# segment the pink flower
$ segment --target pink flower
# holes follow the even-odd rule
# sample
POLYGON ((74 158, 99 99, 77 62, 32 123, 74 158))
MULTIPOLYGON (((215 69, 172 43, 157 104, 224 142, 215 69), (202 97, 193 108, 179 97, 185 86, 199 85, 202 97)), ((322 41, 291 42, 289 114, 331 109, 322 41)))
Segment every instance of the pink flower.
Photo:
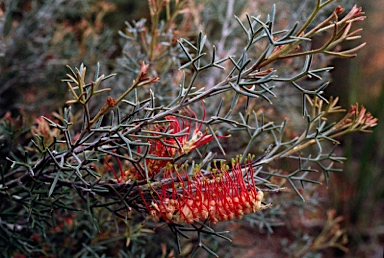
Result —
POLYGON ((351 120, 351 126, 354 128, 358 128, 362 130, 365 130, 366 128, 375 127, 377 124, 378 119, 372 116, 371 113, 367 112, 366 108, 362 106, 361 106, 360 110, 357 102, 356 105, 352 105, 348 114, 347 115, 351 120))
POLYGON ((360 108, 357 102, 356 105, 352 105, 349 111, 333 128, 338 132, 337 135, 340 135, 349 132, 353 132, 357 131, 362 132, 370 132, 369 128, 376 127, 378 119, 372 116, 371 113, 367 112, 366 108, 362 106, 360 108))
POLYGON ((154 83, 159 81, 159 77, 156 77, 152 78, 148 77, 148 72, 149 64, 144 64, 146 63, 142 62, 140 64, 140 71, 137 78, 140 85, 146 85, 144 84, 154 83))
POLYGON ((343 22, 351 23, 355 21, 362 21, 367 17, 362 15, 366 14, 363 12, 361 7, 357 7, 357 5, 354 5, 350 11, 339 23, 345 23, 343 22))

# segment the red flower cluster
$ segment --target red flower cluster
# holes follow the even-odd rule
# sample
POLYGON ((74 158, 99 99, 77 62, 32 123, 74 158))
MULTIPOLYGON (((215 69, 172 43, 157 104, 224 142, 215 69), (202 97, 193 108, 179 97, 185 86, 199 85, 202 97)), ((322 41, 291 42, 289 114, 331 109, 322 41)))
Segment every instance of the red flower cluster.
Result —
POLYGON ((254 179, 254 169, 250 163, 246 168, 241 168, 239 159, 232 161, 232 170, 226 165, 222 164, 220 168, 211 169, 208 174, 203 173, 200 168, 196 167, 193 172, 193 176, 188 176, 187 172, 183 169, 178 169, 169 165, 164 174, 164 183, 159 192, 151 186, 153 200, 149 205, 140 189, 140 194, 143 199, 147 209, 155 222, 161 219, 169 223, 181 223, 185 222, 190 224, 196 221, 209 221, 213 223, 229 220, 236 218, 240 219, 242 215, 251 213, 259 210, 262 206, 261 201, 263 197, 263 192, 257 190, 254 179))
MULTIPOLYGON (((193 150, 213 140, 213 135, 201 131, 202 124, 194 121, 185 117, 190 117, 194 120, 198 119, 195 113, 190 109, 181 116, 180 117, 171 115, 165 117, 166 123, 151 125, 148 131, 152 132, 152 136, 148 141, 150 146, 148 151, 141 147, 138 147, 138 153, 148 153, 145 161, 149 178, 159 173, 167 164, 180 155, 187 154, 193 150), (163 136, 165 132, 168 136, 163 136), (192 128, 194 123, 194 129, 192 128)), ((138 171, 134 166, 125 172, 123 177, 142 180, 146 177, 142 171, 138 171)), ((203 120, 205 119, 206 113, 204 107, 204 113, 203 120)), ((219 138, 228 137, 226 136, 216 136, 219 138)))

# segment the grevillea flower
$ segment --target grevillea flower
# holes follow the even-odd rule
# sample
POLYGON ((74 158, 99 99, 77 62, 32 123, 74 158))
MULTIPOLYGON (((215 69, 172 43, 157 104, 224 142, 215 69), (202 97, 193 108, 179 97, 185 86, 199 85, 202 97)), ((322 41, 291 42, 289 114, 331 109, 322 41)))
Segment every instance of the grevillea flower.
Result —
POLYGON ((362 106, 360 109, 358 103, 355 104, 357 105, 352 105, 348 114, 346 115, 351 119, 350 128, 350 129, 354 130, 357 129, 361 131, 363 131, 367 129, 368 128, 375 127, 377 124, 378 119, 372 116, 371 113, 367 112, 366 108, 362 106))
POLYGON ((357 102, 356 105, 352 105, 349 111, 344 117, 343 119, 338 122, 335 126, 335 127, 338 131, 353 132, 351 131, 370 132, 369 128, 375 127, 377 124, 378 119, 372 116, 371 113, 367 112, 366 108, 362 106, 360 108, 357 102))
MULTIPOLYGON (((147 156, 145 160, 148 176, 151 177, 159 173, 167 164, 180 155, 187 154, 200 146, 210 142, 214 139, 213 135, 201 131, 202 123, 194 122, 190 119, 197 120, 197 115, 191 109, 187 109, 182 115, 178 116, 171 115, 165 117, 166 122, 152 125, 149 129, 153 137, 152 137, 147 141, 150 145, 149 150, 139 146, 137 151, 142 154, 147 153, 147 156)), ((139 171, 134 167, 133 167, 125 171, 125 177, 136 179, 145 179, 144 173, 139 171)), ((204 120, 206 116, 205 107, 203 119, 204 120)), ((218 138, 229 137, 227 136, 216 136, 218 138)))
POLYGON ((161 219, 168 223, 186 223, 190 224, 196 221, 209 221, 213 223, 229 220, 236 218, 240 219, 243 215, 255 212, 262 207, 263 191, 257 190, 254 179, 254 169, 250 163, 246 168, 241 168, 239 159, 232 160, 232 171, 226 164, 221 164, 220 168, 211 169, 208 173, 203 173, 199 167, 194 168, 192 176, 189 176, 184 168, 179 168, 169 165, 164 173, 164 178, 162 186, 158 189, 152 187, 152 200, 149 205, 140 189, 140 194, 144 201, 146 208, 154 221, 158 221, 161 219))
MULTIPOLYGON (((364 15, 365 13, 363 12, 361 7, 357 7, 357 5, 354 5, 348 14, 340 21, 341 23, 345 22, 350 23, 357 21, 362 21, 366 18, 364 15)), ((339 6, 337 8, 336 6, 336 11, 338 14, 343 12, 344 10, 345 9, 339 6)))
MULTIPOLYGON (((213 140, 213 135, 201 131, 202 125, 201 123, 195 122, 194 129, 195 130, 191 131, 192 127, 192 121, 187 119, 173 116, 167 116, 166 118, 169 122, 170 126, 170 130, 175 134, 179 134, 185 131, 185 134, 170 139, 172 143, 177 143, 182 148, 179 148, 179 153, 183 153, 187 154, 198 147, 203 145, 213 140)), ((195 119, 197 118, 196 114, 190 108, 183 116, 187 115, 195 119)), ((206 116, 206 111, 204 107, 204 111, 203 120, 204 120, 206 116)), ((218 138, 223 138, 223 136, 218 136, 218 138)))
POLYGON ((154 83, 159 81, 159 77, 156 77, 152 78, 148 77, 148 72, 149 64, 144 64, 146 63, 142 62, 140 64, 140 71, 137 78, 138 78, 138 81, 139 85, 143 85, 151 83, 154 83))
POLYGON ((52 144, 59 135, 60 137, 59 129, 57 128, 51 127, 49 122, 43 117, 39 117, 35 119, 35 125, 31 128, 31 132, 34 136, 37 144, 38 144, 41 149, 46 149, 44 148, 52 144), (39 138, 43 140, 41 141, 36 139, 39 138))

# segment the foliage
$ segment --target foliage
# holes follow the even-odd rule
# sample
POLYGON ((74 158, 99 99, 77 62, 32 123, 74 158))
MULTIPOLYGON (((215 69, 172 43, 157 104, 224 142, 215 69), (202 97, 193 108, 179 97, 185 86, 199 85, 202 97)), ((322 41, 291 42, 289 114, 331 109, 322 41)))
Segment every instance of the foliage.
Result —
MULTIPOLYGON (((2 160, 0 193, 1 199, 0 223, 2 255, 98 257, 103 256, 171 256, 175 251, 183 255, 195 254, 202 249, 215 256, 219 248, 210 246, 214 238, 229 239, 225 231, 217 231, 214 224, 239 219, 246 215, 250 223, 272 232, 274 218, 282 215, 284 210, 291 209, 298 196, 302 201, 323 179, 328 186, 329 173, 340 171, 336 164, 345 160, 335 152, 341 135, 354 132, 368 132, 378 121, 360 105, 354 105, 347 111, 337 105, 338 98, 327 98, 323 93, 329 82, 322 78, 333 68, 321 66, 325 57, 353 58, 364 43, 350 49, 340 49, 341 42, 359 39, 360 29, 353 30, 351 26, 365 18, 361 9, 354 6, 343 16, 344 9, 338 5, 329 16, 319 20, 316 16, 334 1, 318 1, 305 21, 296 23, 289 29, 280 28, 275 6, 265 18, 248 15, 233 18, 234 23, 224 19, 216 47, 201 31, 196 38, 190 36, 191 27, 200 27, 196 14, 201 7, 192 2, 148 0, 150 24, 143 19, 127 24, 126 30, 119 33, 125 41, 122 56, 117 59, 116 74, 103 75, 98 63, 91 77, 83 64, 76 68, 68 67, 67 78, 63 80, 70 93, 64 110, 37 118, 30 130, 8 112, 1 121, 1 139, 6 160, 2 160), (319 35, 326 35, 326 40, 316 47, 310 43, 319 35), (171 234, 161 246, 149 239, 171 234), (290 195, 289 201, 278 203, 278 196, 290 195), (292 102, 290 113, 281 108, 292 102), (283 193, 290 188, 294 193, 283 193), (297 95, 290 98, 292 91, 297 95), (160 227, 165 224, 169 230, 160 227)), ((345 250, 345 231, 337 229, 340 219, 329 213, 327 223, 320 236, 297 251, 301 255, 331 246, 345 250)), ((89 34, 82 34, 78 55, 90 50, 97 54, 103 50, 84 47, 89 39, 91 43, 100 18, 96 17, 94 26, 89 27, 89 34)), ((243 0, 240 7, 249 4, 243 0)))

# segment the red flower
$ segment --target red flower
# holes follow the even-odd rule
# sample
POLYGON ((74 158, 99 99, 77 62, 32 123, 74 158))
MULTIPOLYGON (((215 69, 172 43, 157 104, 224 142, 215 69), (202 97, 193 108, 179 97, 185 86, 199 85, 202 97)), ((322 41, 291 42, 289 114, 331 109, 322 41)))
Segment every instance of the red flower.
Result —
MULTIPOLYGON (((167 116, 166 118, 170 123, 170 130, 175 134, 179 134, 185 131, 184 135, 176 137, 170 140, 174 144, 179 142, 181 149, 177 152, 187 154, 198 147, 203 145, 213 140, 213 135, 201 131, 202 124, 195 122, 195 128, 191 134, 192 125, 192 121, 187 119, 173 116, 167 116)), ((197 120, 197 115, 190 109, 185 114, 197 120)), ((203 120, 204 120, 206 116, 206 111, 204 107, 204 111, 203 120)), ((223 136, 218 136, 218 138, 223 138, 223 136)))
POLYGON ((147 203, 142 192, 140 194, 144 201, 147 209, 155 222, 161 219, 169 223, 192 223, 195 221, 208 221, 215 223, 236 218, 241 218, 244 214, 248 214, 259 210, 262 206, 261 201, 263 197, 263 192, 257 190, 254 180, 254 171, 251 163, 243 170, 238 159, 232 162, 232 170, 226 165, 222 163, 220 168, 211 169, 207 174, 203 173, 200 168, 196 167, 193 172, 193 176, 189 176, 185 170, 170 166, 168 166, 164 174, 164 182, 171 181, 171 182, 162 184, 160 192, 152 187, 153 193, 153 199, 150 205, 147 203))
MULTIPOLYGON (((152 132, 152 137, 147 141, 150 145, 149 150, 147 150, 142 147, 138 147, 138 153, 143 154, 147 152, 149 156, 145 159, 148 176, 151 177, 157 174, 170 162, 171 162, 180 155, 187 154, 197 148, 213 140, 213 135, 201 131, 202 124, 191 120, 197 120, 197 115, 190 108, 181 115, 179 116, 170 115, 165 117, 166 121, 165 123, 151 125, 148 131, 152 132)), ((142 180, 145 179, 145 175, 134 167, 133 167, 125 171, 125 177, 142 180)), ((206 113, 204 108, 203 120, 205 119, 206 113)), ((216 136, 219 138, 227 137, 229 136, 216 136)))

